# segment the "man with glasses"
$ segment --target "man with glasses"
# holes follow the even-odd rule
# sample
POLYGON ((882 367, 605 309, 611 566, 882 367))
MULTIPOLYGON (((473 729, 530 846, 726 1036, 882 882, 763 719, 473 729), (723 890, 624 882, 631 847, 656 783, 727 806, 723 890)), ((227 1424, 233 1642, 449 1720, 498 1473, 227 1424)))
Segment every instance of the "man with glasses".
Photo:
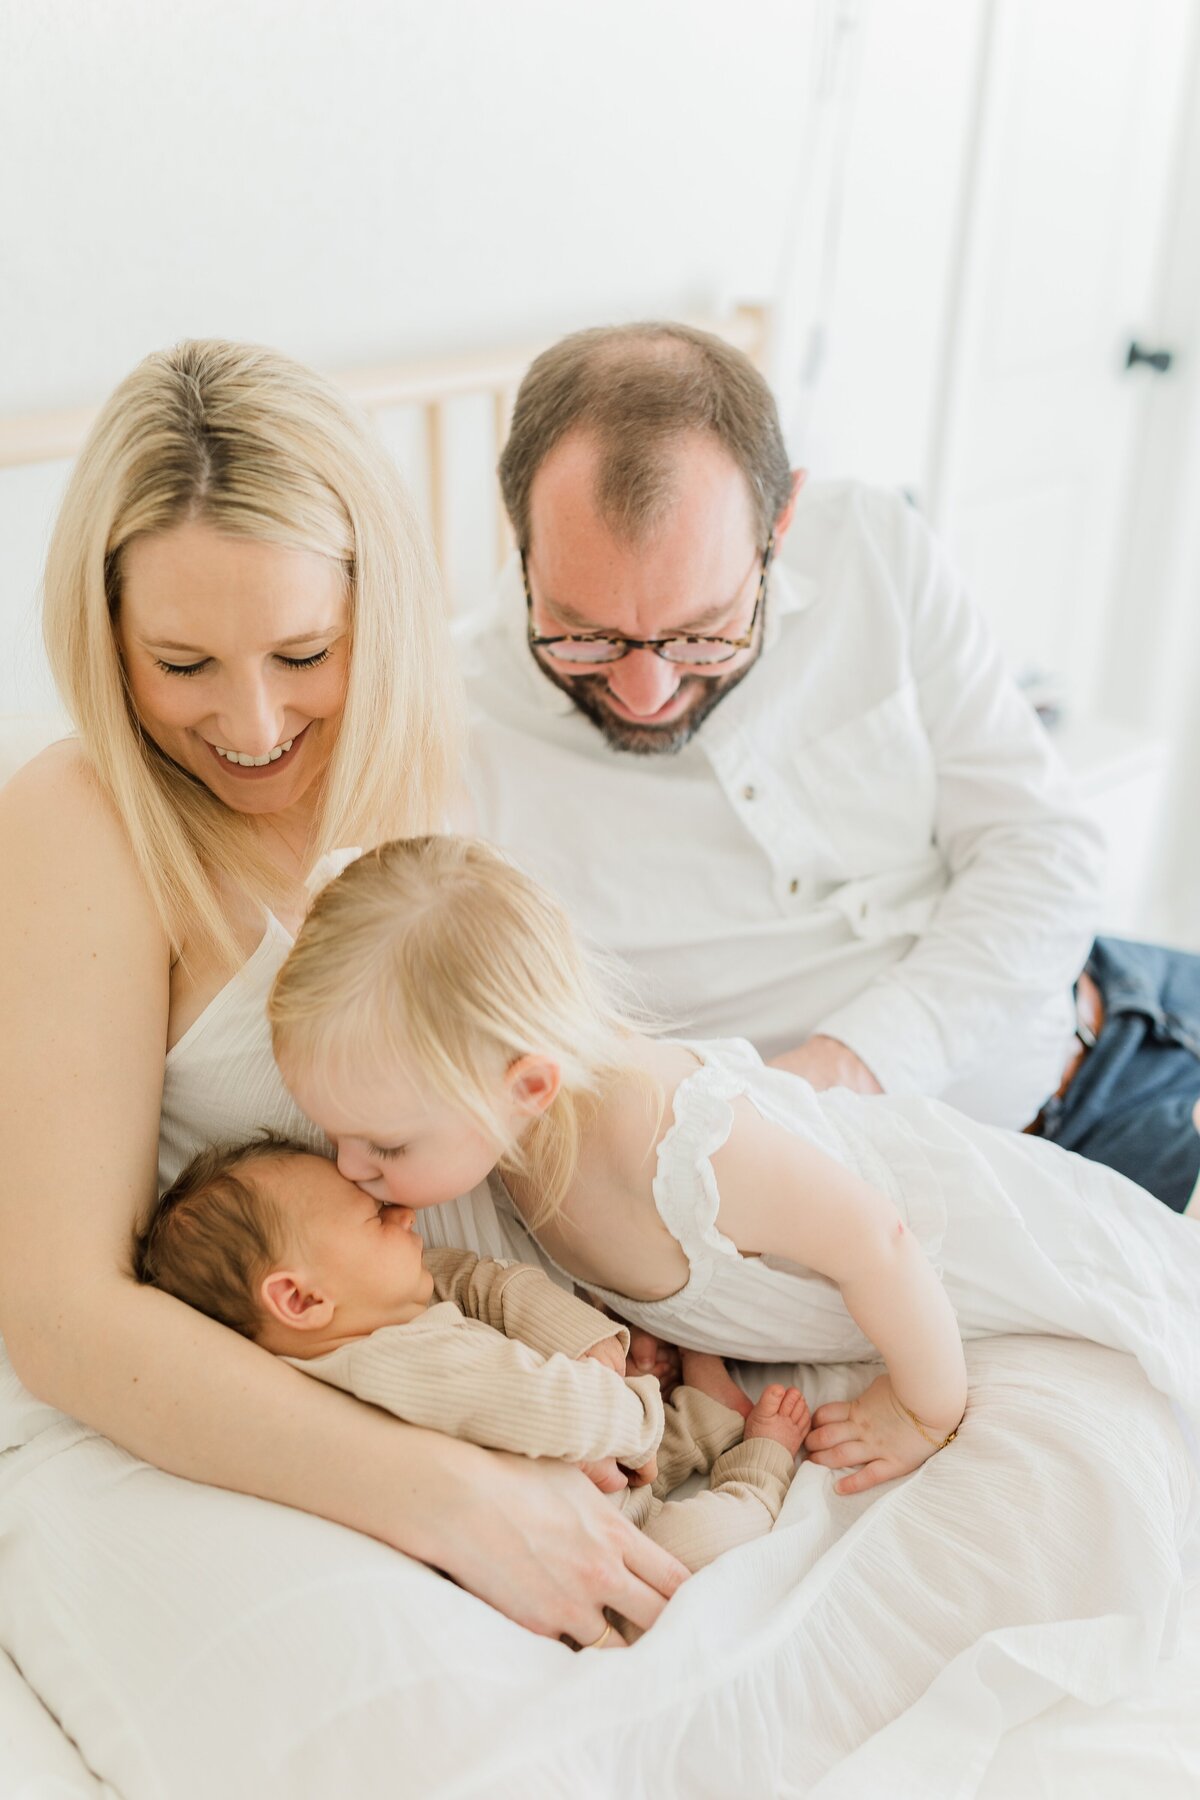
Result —
POLYGON ((809 488, 789 468, 771 392, 746 358, 716 338, 673 324, 579 332, 538 358, 523 382, 499 473, 518 548, 493 610, 465 635, 477 826, 560 894, 585 932, 632 963, 643 995, 679 1034, 749 1037, 765 1056, 823 1086, 939 1095, 979 1118, 1044 1133, 1126 1171, 1181 1210, 1200 1172, 1192 1110, 1200 1096, 1200 962, 1092 940, 1099 914, 1102 850, 1038 721, 1009 680, 987 630, 919 516, 900 497, 847 482, 809 488))

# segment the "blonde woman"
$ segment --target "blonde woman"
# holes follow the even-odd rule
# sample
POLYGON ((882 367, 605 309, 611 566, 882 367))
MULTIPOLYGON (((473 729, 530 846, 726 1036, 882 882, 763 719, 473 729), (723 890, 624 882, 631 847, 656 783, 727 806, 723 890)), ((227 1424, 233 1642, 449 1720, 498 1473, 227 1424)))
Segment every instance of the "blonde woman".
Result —
MULTIPOLYGON (((459 754, 458 703, 431 561, 386 457, 330 387, 287 359, 244 345, 198 341, 146 359, 110 398, 74 470, 53 536, 45 578, 45 641, 78 736, 35 759, 0 795, 0 1108, 6 1157, 0 1249, 0 1414, 3 1643, 91 1763, 123 1795, 234 1792, 224 1779, 231 1745, 247 1791, 269 1792, 290 1707, 311 1714, 296 1681, 301 1666, 338 1717, 345 1792, 368 1793, 395 1748, 375 1702, 407 1658, 406 1623, 419 1610, 468 1635, 483 1629, 473 1601, 393 1551, 407 1550, 534 1631, 588 1644, 604 1633, 606 1603, 649 1627, 684 1570, 619 1516, 577 1470, 510 1459, 406 1426, 319 1384, 130 1275, 132 1229, 197 1148, 266 1125, 318 1139, 283 1091, 271 1059, 264 1000, 305 909, 309 887, 338 865, 338 848, 439 825, 459 754), (369 1647, 370 1683, 337 1646, 369 1647)), ((450 1225, 483 1253, 511 1251, 482 1200, 450 1225)))

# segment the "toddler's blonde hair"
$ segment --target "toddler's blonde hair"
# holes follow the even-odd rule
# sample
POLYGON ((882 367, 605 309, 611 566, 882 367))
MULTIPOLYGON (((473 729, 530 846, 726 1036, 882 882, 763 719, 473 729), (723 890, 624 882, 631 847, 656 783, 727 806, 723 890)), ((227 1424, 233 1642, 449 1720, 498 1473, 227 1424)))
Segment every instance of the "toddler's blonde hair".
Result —
POLYGON ((582 1112, 629 1063, 628 1034, 652 1024, 621 997, 621 974, 581 947, 564 910, 549 894, 483 842, 457 836, 425 836, 386 842, 354 862, 318 896, 274 985, 268 1006, 276 1055, 289 1073, 319 1073, 333 1091, 345 1094, 364 1065, 401 1068, 425 1092, 465 1112, 498 1146, 498 1160, 528 1176, 540 1198, 533 1226, 544 1224, 559 1207, 577 1166, 582 1112), (518 1147, 496 1109, 497 1076, 512 1062, 527 1054, 547 1056, 561 1069, 561 1088, 518 1147))

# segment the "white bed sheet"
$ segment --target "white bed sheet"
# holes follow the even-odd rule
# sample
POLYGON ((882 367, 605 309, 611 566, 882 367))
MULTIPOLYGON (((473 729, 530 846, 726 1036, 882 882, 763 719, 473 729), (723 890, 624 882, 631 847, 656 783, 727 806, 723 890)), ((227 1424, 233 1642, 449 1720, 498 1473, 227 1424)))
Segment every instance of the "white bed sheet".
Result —
POLYGON ((1094 1709, 1068 1699, 1005 1736, 978 1792, 978 1800, 1170 1800, 1195 1800, 1200 1793, 1200 1582, 1193 1582, 1186 1596, 1178 1654, 1160 1664, 1149 1687, 1142 1693, 1094 1709))
MULTIPOLYGON (((1195 1476, 1167 1409, 1129 1359, 1087 1345, 1026 1338, 970 1345, 974 1404, 959 1445, 908 1480, 858 1498, 838 1500, 825 1470, 801 1468, 776 1532, 696 1576, 640 1645, 623 1653, 576 1656, 525 1634, 462 1595, 430 1588, 428 1576, 396 1577, 395 1630, 372 1651, 368 1680, 378 1676, 374 1748, 354 1765, 339 1695, 297 1692, 294 1730, 274 1736, 271 1758, 218 1783, 223 1796, 291 1800, 353 1791, 356 1800, 418 1792, 448 1800, 605 1799, 653 1794, 657 1800, 810 1795, 816 1800, 957 1800, 1193 1793, 1200 1753, 1193 1716, 1200 1648, 1197 1596, 1180 1658, 1159 1666, 1179 1623, 1178 1540, 1195 1529, 1195 1476), (412 1607, 423 1616, 413 1649, 412 1607)), ((213 1769, 180 1770, 173 1781, 93 1782, 12 1669, 0 1670, 0 1795, 79 1796, 120 1793, 120 1800, 210 1800, 213 1769)), ((164 1767, 174 1731, 170 1680, 141 1723, 140 1768, 164 1767)), ((816 1402, 862 1382, 862 1370, 804 1372, 805 1389, 816 1402)), ((33 1576, 12 1562, 16 1601, 33 1602, 33 1576)), ((366 1649, 352 1609, 342 1662, 366 1649)), ((186 1722, 198 1739, 220 1727, 193 1715, 186 1722)), ((272 1732, 252 1727, 252 1762, 272 1732)), ((291 1514, 284 1538, 315 1523, 291 1514)), ((384 1583, 387 1553, 372 1545, 384 1583)))
POLYGON ((90 1773, 77 1752, 5 1654, 0 1651, 0 1794, 7 1800, 96 1800, 113 1792, 90 1773))
MULTIPOLYGON (((1178 1655, 1159 1664, 1150 1687, 1139 1695, 1093 1708, 1068 1699, 1004 1736, 978 1790, 978 1800, 1159 1800, 1194 1800, 1200 1792, 1200 1581, 1187 1592, 1178 1655)), ((8 1800, 117 1800, 114 1790, 95 1778, 8 1659, 0 1652, 0 1793, 8 1800)))

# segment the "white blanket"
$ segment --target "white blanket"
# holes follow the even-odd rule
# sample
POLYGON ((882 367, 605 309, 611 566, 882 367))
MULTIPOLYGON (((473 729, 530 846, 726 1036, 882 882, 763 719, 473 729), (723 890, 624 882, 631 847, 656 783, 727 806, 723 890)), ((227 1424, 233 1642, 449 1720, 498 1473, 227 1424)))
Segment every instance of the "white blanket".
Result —
MULTIPOLYGON (((1194 1472, 1170 1412, 1130 1359, 1080 1342, 1008 1338, 969 1345, 973 1402, 958 1442, 904 1482, 839 1500, 826 1471, 802 1466, 776 1531, 693 1578, 649 1635, 630 1651, 578 1655, 523 1633, 479 1603, 382 1547, 307 1517, 165 1478, 93 1440, 46 1459, 28 1480, 35 1513, 2 1543, 0 1620, 17 1662, 121 1800, 187 1800, 422 1795, 524 1800, 649 1795, 690 1800, 732 1795, 957 1800, 979 1792, 1010 1731, 1068 1697, 1084 1712, 1147 1689, 1175 1639, 1181 1596, 1179 1546, 1193 1526, 1194 1472), (128 1550, 109 1541, 118 1517, 143 1546, 135 1582, 115 1585, 128 1550), (82 1475, 66 1476, 72 1456, 92 1462, 86 1525, 76 1530, 82 1475), (173 1594, 173 1567, 199 1571, 186 1614, 173 1594), (273 1547, 264 1577, 264 1524, 273 1547)), ((800 1372, 815 1404, 861 1385, 858 1369, 800 1372)), ((13 1520, 0 1478, 0 1539, 13 1520)))

